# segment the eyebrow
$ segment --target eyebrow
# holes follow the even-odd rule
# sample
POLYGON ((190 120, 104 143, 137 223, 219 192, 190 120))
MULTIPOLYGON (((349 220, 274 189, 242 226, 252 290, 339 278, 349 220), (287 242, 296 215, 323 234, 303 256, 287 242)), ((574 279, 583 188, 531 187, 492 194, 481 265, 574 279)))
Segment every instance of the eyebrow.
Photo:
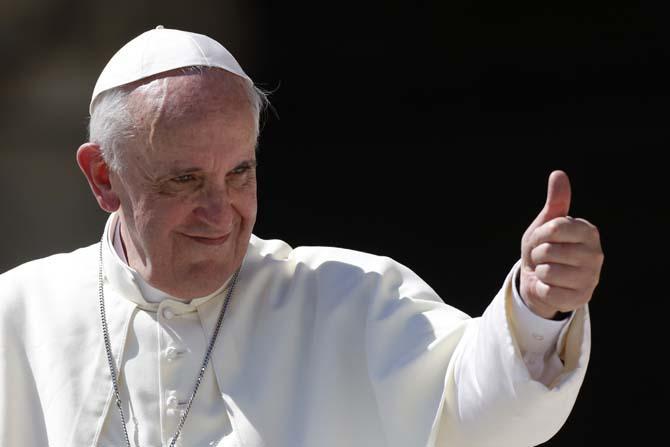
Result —
POLYGON ((251 167, 256 167, 257 165, 258 164, 256 159, 254 158, 246 160, 245 160, 236 165, 237 166, 233 169, 244 166, 251 167))
POLYGON ((166 173, 155 176, 155 181, 160 182, 165 181, 178 176, 185 175, 201 171, 202 169, 197 167, 193 167, 183 168, 171 167, 166 173))
MULTIPOLYGON (((173 167, 164 175, 159 176, 162 179, 169 178, 177 176, 189 174, 203 171, 203 168, 193 166, 185 168, 173 167)), ((251 159, 244 160, 235 165, 234 169, 245 166, 249 167, 253 167, 257 166, 257 160, 254 158, 249 158, 251 159)))

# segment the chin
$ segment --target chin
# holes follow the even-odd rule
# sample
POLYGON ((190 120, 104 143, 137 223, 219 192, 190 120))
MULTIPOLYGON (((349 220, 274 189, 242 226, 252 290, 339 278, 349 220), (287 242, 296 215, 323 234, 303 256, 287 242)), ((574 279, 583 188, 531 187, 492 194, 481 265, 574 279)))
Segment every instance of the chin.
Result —
POLYGON ((248 239, 241 245, 238 240, 229 240, 223 245, 214 245, 195 243, 196 245, 191 244, 176 251, 181 254, 178 265, 174 265, 174 270, 177 274, 178 285, 174 288, 180 292, 179 297, 190 298, 205 296, 217 290, 237 269, 242 263, 248 247, 248 239))
POLYGON ((223 283, 237 269, 238 265, 229 260, 214 260, 209 259, 194 262, 183 269, 182 282, 196 285, 201 284, 205 287, 218 282, 223 283))

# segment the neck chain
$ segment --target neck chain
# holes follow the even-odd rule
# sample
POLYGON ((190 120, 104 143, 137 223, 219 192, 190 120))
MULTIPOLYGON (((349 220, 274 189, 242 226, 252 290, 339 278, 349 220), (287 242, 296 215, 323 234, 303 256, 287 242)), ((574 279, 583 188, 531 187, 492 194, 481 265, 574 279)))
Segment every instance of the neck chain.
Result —
MULTIPOLYGON (((102 239, 99 245, 99 257, 98 286, 100 310, 103 336, 114 392, 116 405, 119 410, 126 446, 131 447, 127 430, 126 422, 119 393, 118 381, 113 359, 105 311, 103 283, 103 260, 102 256, 103 244, 102 239)), ((240 270, 238 269, 234 274, 231 279, 226 296, 220 311, 214 330, 212 334, 198 375, 186 408, 182 413, 177 429, 170 441, 170 447, 174 447, 180 435, 205 372, 224 317, 225 312, 233 292, 240 270)))

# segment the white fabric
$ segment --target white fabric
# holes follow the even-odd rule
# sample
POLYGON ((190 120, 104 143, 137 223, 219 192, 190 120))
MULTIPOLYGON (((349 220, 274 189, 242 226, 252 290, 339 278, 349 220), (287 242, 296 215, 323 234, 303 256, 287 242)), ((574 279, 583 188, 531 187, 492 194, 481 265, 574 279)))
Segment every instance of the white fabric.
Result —
MULTIPOLYGON (((515 338, 511 320, 513 301, 511 274, 482 317, 473 319, 446 304, 410 270, 389 259, 347 250, 322 247, 291 248, 280 241, 266 241, 253 237, 212 358, 208 392, 220 395, 224 411, 198 409, 198 397, 192 411, 203 411, 205 419, 189 418, 183 433, 184 445, 191 445, 198 433, 222 432, 219 446, 323 447, 346 446, 532 446, 545 441, 561 427, 569 413, 583 380, 590 350, 588 308, 577 310, 558 342, 564 366, 549 387, 532 379, 515 338)), ((0 445, 100 446, 105 436, 111 435, 117 411, 112 401, 112 388, 101 336, 97 297, 97 244, 74 252, 30 262, 0 276, 0 394, 0 445)), ((214 326, 222 295, 178 307, 172 320, 155 323, 145 305, 176 305, 167 301, 144 304, 136 283, 106 243, 104 257, 107 314, 114 358, 126 374, 134 361, 132 338, 144 337, 143 327, 163 327, 176 338, 165 342, 164 347, 178 338, 187 346, 202 344, 214 326)), ((158 358, 159 378, 170 376, 181 383, 157 384, 159 389, 190 390, 191 371, 175 374, 166 370, 173 366, 158 358)), ((167 410, 159 409, 160 417, 146 437, 171 432, 167 410)), ((138 418, 140 433, 149 422, 138 418)))
POLYGON ((563 365, 559 355, 559 337, 567 328, 575 314, 573 312, 569 318, 557 321, 546 319, 535 314, 525 305, 516 286, 516 276, 520 274, 520 265, 518 262, 513 272, 512 286, 513 294, 513 311, 510 316, 511 322, 522 356, 532 378, 548 386, 559 375, 563 365))
POLYGON ((166 29, 160 26, 145 32, 133 39, 116 52, 104 68, 97 81, 93 91, 89 109, 91 114, 96 97, 104 91, 174 69, 192 66, 201 66, 218 67, 237 75, 251 83, 253 83, 230 52, 218 42, 205 35, 173 29, 166 29))

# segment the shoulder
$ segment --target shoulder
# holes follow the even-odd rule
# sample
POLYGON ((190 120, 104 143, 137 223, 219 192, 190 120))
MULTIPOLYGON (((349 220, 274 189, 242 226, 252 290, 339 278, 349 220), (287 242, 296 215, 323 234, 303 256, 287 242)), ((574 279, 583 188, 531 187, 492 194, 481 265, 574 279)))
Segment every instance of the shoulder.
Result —
POLYGON ((86 247, 80 248, 69 253, 61 253, 30 261, 20 265, 0 275, 0 309, 5 309, 20 305, 25 305, 35 300, 43 300, 57 290, 60 296, 67 289, 88 281, 89 276, 91 281, 96 281, 97 244, 86 247))
POLYGON ((281 240, 264 240, 255 236, 251 238, 249 259, 258 266, 282 271, 281 275, 286 279, 296 281, 312 282, 318 294, 347 296, 355 290, 366 289, 368 296, 382 295, 387 296, 408 296, 442 302, 437 293, 416 274, 411 269, 392 258, 344 248, 321 246, 303 246, 294 248, 281 240))
POLYGON ((260 257, 269 261, 282 262, 294 264, 302 264, 311 269, 357 270, 362 273, 373 272, 381 273, 385 271, 397 269, 407 269, 403 265, 388 257, 344 248, 324 246, 302 246, 294 248, 285 242, 277 239, 265 240, 252 235, 250 243, 250 251, 251 257, 260 257))
POLYGON ((26 277, 31 277, 36 274, 50 276, 59 276, 63 274, 70 274, 74 273, 84 265, 88 265, 91 261, 95 262, 98 255, 98 244, 94 244, 89 246, 80 248, 68 253, 59 253, 24 263, 5 272, 0 275, 0 280, 6 284, 11 283, 26 277))

